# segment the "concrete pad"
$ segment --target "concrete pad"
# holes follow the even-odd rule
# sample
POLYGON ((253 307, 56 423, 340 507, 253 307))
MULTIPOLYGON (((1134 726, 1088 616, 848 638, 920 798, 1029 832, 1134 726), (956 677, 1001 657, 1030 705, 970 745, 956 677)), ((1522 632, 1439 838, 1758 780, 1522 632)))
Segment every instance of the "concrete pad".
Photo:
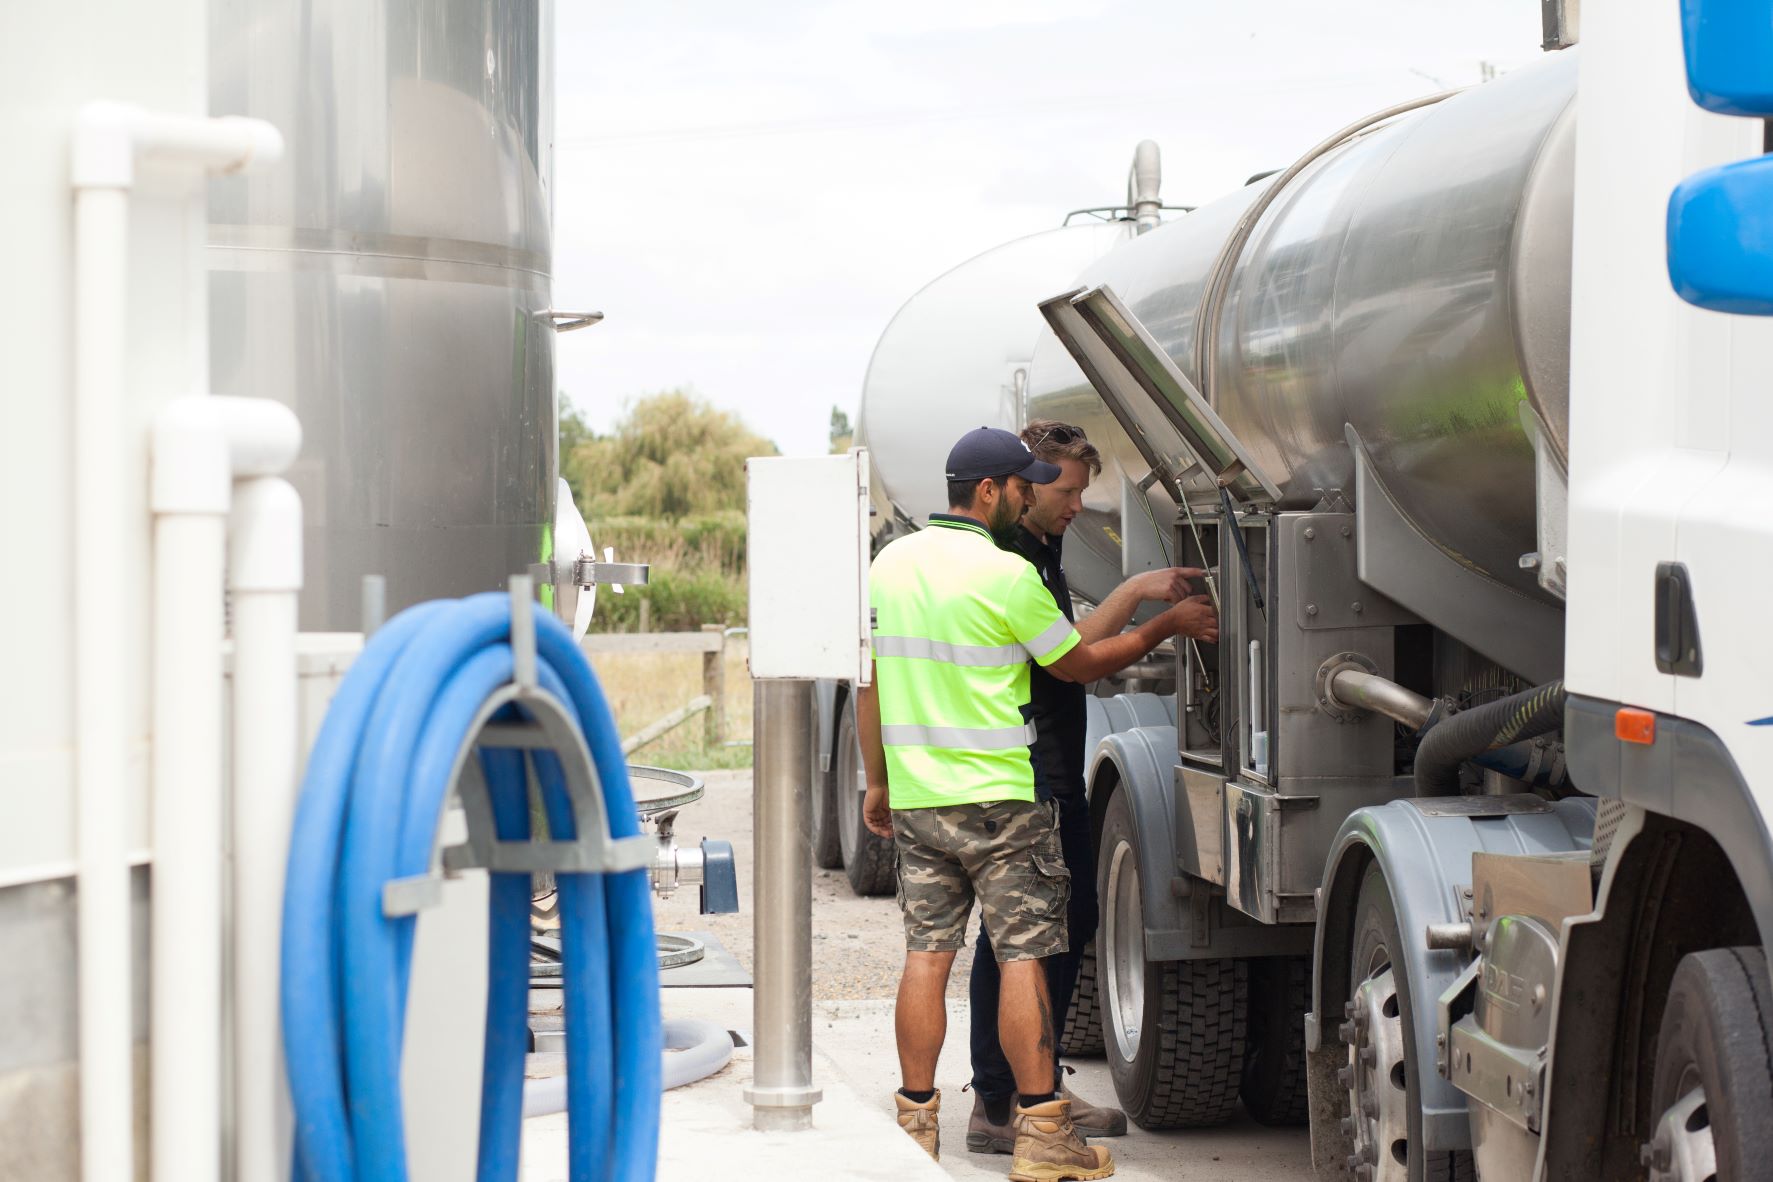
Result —
MULTIPOLYGON (((796 1133, 759 1133, 752 1128, 752 1111, 741 1096, 752 1077, 751 1047, 735 1048, 733 1063, 707 1080, 666 1092, 661 1109, 660 1182, 775 1180, 807 1177, 853 1179, 859 1182, 945 1182, 948 1176, 896 1127, 889 1110, 860 1098, 824 1054, 815 1051, 815 1079, 825 1095, 814 1109, 814 1128, 796 1133)), ((753 1000, 749 989, 702 989, 664 992, 664 1016, 703 1019, 740 1031, 748 1043, 753 1000)), ((525 1120, 521 1176, 524 1182, 566 1182, 567 1124, 565 1113, 525 1120)))
MULTIPOLYGON (((1304 1129, 1267 1129, 1241 1113, 1221 1129, 1151 1133, 1133 1127, 1127 1136, 1099 1141, 1113 1150, 1117 1165, 1116 1178, 1134 1182, 1175 1182, 1180 1179, 1220 1182, 1312 1182, 1309 1137, 1304 1129)), ((815 1001, 813 1024, 817 1070, 827 1065, 884 1120, 890 1120, 892 1091, 898 1086, 898 1067, 892 1025, 892 1000, 815 1001)), ((1003 1179, 1011 1161, 1006 1155, 970 1154, 964 1145, 973 1096, 960 1090, 970 1079, 967 1004, 951 999, 947 1035, 936 1078, 944 1096, 941 1123, 942 1165, 950 1178, 968 1180, 1003 1179)), ((1114 1104, 1114 1091, 1104 1060, 1069 1060, 1077 1072, 1068 1079, 1073 1091, 1099 1104, 1114 1104)), ((820 1074, 816 1082, 828 1087, 831 1076, 820 1074)))

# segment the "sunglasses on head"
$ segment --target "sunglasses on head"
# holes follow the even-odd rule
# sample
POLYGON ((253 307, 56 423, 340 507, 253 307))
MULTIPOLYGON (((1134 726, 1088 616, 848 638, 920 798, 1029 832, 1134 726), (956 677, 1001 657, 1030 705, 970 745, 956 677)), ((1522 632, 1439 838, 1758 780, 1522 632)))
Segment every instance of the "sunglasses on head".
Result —
POLYGON ((1085 435, 1080 429, 1064 424, 1058 424, 1046 429, 1028 444, 1032 451, 1050 443, 1061 446, 1086 439, 1085 435))

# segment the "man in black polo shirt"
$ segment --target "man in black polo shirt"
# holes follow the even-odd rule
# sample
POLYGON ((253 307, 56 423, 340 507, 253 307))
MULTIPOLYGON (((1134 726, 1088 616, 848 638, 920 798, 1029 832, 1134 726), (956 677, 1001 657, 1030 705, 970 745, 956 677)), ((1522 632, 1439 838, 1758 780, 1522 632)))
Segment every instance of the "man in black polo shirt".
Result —
MULTIPOLYGON (((1058 1043, 1077 979, 1083 950, 1094 934, 1098 923, 1095 853, 1084 781, 1087 688, 1036 667, 1031 670, 1031 715, 1038 733, 1031 750, 1038 796, 1058 800, 1061 847, 1073 883, 1067 913, 1069 950, 1043 961, 1058 1043)), ((1037 488, 1012 548, 1033 564, 1061 611, 1070 619, 1074 609, 1060 559, 1064 531, 1081 508, 1083 491, 1101 468, 1100 456, 1079 428, 1052 421, 1035 421, 1021 435, 1037 458, 1061 467, 1059 479, 1037 488)), ((1011 1109, 1017 1089, 998 1039, 999 969, 984 930, 980 931, 969 988, 974 1104, 967 1135, 968 1149, 985 1153, 1012 1153, 1011 1109)), ((1204 574, 1198 568, 1166 568, 1128 579, 1077 625, 1079 634, 1092 642, 1121 632, 1143 601, 1185 602, 1183 635, 1211 642, 1217 639, 1217 618, 1206 595, 1194 595, 1189 580, 1204 574)), ((1073 1124, 1084 1136, 1114 1136, 1126 1133, 1126 1117, 1119 1109, 1101 1108, 1070 1095, 1073 1124)))

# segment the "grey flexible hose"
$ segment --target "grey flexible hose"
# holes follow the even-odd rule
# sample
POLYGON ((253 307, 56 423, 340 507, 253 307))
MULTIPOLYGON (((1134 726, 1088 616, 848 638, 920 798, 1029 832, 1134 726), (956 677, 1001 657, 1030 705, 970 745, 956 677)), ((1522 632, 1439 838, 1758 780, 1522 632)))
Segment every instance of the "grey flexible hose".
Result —
MULTIPOLYGON (((726 1029, 712 1022, 692 1019, 672 1019, 663 1022, 663 1091, 683 1086, 711 1075, 725 1067, 733 1055, 732 1038, 726 1029)), ((523 1114, 525 1118, 562 1112, 566 1107, 566 1077, 562 1075, 538 1079, 526 1079, 524 1086, 523 1114)))

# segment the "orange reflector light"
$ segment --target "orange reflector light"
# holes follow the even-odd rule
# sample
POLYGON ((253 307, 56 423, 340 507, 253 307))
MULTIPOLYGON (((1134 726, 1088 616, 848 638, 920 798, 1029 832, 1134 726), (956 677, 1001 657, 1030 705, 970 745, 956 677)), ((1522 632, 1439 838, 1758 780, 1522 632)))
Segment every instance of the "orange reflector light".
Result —
POLYGON ((1616 712, 1615 732, 1618 739, 1626 742, 1649 745, 1655 743, 1655 714, 1649 711, 1633 708, 1621 708, 1616 712))

